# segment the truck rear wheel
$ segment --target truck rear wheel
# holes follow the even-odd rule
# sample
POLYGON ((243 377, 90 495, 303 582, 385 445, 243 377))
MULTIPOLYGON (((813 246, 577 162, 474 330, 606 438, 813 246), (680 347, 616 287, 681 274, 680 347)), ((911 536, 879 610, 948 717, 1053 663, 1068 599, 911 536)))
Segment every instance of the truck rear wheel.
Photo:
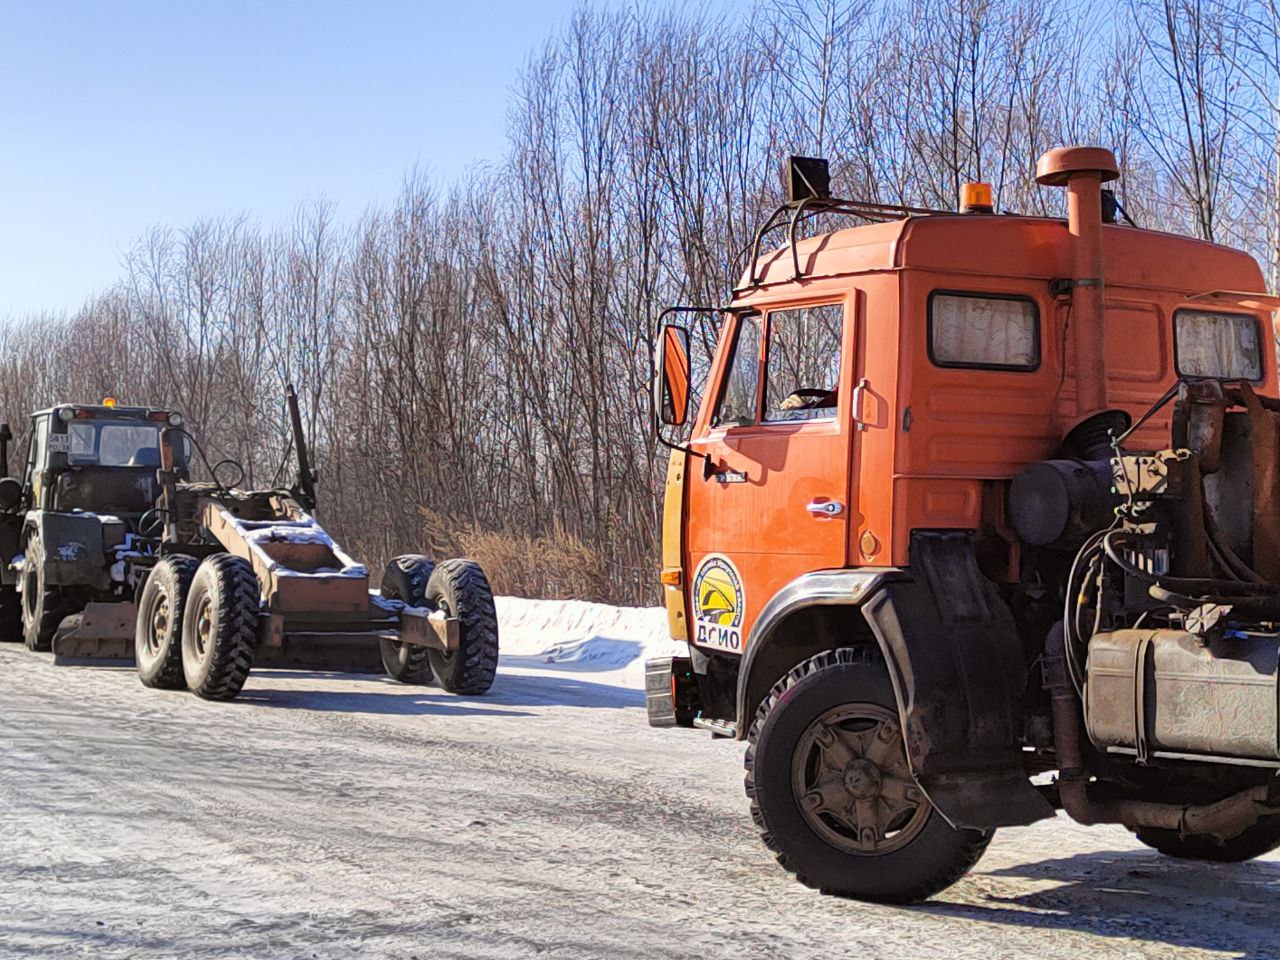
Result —
POLYGON ((45 551, 39 534, 30 537, 26 546, 22 577, 22 625, 27 648, 33 651, 49 651, 55 634, 63 619, 84 609, 86 601, 85 592, 74 587, 50 586, 46 580, 45 551))
POLYGON ((226 553, 208 556, 200 564, 193 579, 182 624, 182 664, 188 688, 203 699, 223 701, 232 700, 240 693, 250 671, 256 650, 260 603, 260 587, 249 561, 226 553))
MULTIPOLYGON (((404 555, 391 560, 385 569, 380 592, 384 598, 399 600, 413 606, 424 606, 426 602, 426 589, 435 566, 432 558, 422 555, 404 555)), ((380 640, 382 662, 387 676, 402 683, 424 685, 432 681, 432 669, 428 656, 428 648, 391 640, 380 640)))
POLYGON ((163 689, 181 689, 186 686, 182 657, 182 627, 187 599, 198 565, 194 557, 172 556, 161 559, 150 572, 139 597, 137 621, 135 627, 135 659, 138 676, 144 686, 163 689))
POLYGON ((1229 863, 1244 862, 1264 855, 1280 847, 1280 816, 1263 819, 1235 837, 1219 843, 1212 837, 1193 836, 1180 837, 1176 831, 1154 828, 1140 828, 1134 832, 1138 840, 1163 854, 1174 858, 1229 863))
POLYGON ((804 884, 830 894, 882 902, 909 903, 924 900, 955 882, 977 862, 994 832, 952 828, 931 805, 910 774, 891 683, 884 665, 865 650, 841 649, 818 654, 798 666, 774 686, 756 713, 745 756, 745 784, 754 822, 780 864, 804 884))
POLYGON ((495 678, 499 651, 497 616, 491 588, 480 566, 472 560, 450 559, 438 564, 429 578, 426 594, 427 605, 459 619, 459 649, 447 652, 428 648, 428 658, 437 683, 447 691, 465 695, 479 695, 489 691, 495 678))

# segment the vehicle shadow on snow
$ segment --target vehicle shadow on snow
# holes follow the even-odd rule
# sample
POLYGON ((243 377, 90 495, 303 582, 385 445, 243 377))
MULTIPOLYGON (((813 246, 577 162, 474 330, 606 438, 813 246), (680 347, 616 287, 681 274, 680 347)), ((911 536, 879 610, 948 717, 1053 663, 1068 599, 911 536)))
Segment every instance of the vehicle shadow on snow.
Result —
MULTIPOLYGON (((494 687, 485 700, 512 705, 531 706, 555 705, 592 708, 617 709, 645 706, 644 691, 582 679, 578 675, 520 674, 502 673, 501 666, 494 687)), ((509 657, 502 661, 503 665, 538 668, 546 665, 537 658, 509 657)))
POLYGON ((450 717, 471 716, 520 717, 532 716, 526 711, 493 709, 502 705, 489 698, 466 698, 444 693, 431 692, 433 688, 413 687, 398 687, 392 691, 383 689, 369 692, 340 692, 322 689, 246 689, 237 697, 237 702, 262 707, 329 712, 383 715, 413 715, 450 717))
MULTIPOLYGON (((257 689, 248 685, 237 699, 242 702, 271 707, 379 714, 465 716, 481 715, 519 717, 529 716, 530 712, 511 708, 535 706, 561 706, 620 709, 644 706, 644 693, 630 688, 594 682, 576 676, 507 673, 500 667, 492 689, 482 696, 470 697, 446 693, 434 686, 406 686, 378 676, 315 671, 256 670, 252 677, 263 679, 363 680, 375 684, 376 688, 368 691, 338 691, 322 689, 257 689)), ((503 667, 511 660, 515 666, 546 666, 534 658, 504 658, 503 667)))
POLYGON ((1011 866, 982 873, 991 877, 1016 877, 1062 884, 1049 889, 1015 896, 987 895, 985 904, 934 902, 921 906, 925 912, 1011 926, 1070 930, 1106 937, 1129 938, 1181 947, 1228 952, 1246 958, 1274 957, 1280 928, 1280 912, 1275 909, 1280 889, 1280 862, 1257 861, 1240 864, 1212 864, 1173 859, 1142 851, 1104 851, 1011 866))

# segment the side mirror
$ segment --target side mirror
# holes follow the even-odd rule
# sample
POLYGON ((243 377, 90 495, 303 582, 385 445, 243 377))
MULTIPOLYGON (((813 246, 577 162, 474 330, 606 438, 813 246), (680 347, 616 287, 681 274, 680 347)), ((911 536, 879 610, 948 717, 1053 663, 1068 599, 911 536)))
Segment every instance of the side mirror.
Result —
POLYGON ((663 324, 657 344, 656 374, 653 386, 653 401, 656 418, 659 424, 670 426, 681 426, 687 421, 688 413, 690 380, 689 333, 685 327, 673 324, 663 324))

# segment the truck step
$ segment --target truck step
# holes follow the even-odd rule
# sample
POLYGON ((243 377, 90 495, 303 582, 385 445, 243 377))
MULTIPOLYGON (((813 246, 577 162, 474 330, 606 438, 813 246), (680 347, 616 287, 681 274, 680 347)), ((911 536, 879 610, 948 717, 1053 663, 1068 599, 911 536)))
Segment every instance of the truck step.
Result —
POLYGON ((693 718, 693 726, 711 732, 714 737, 735 738, 737 731, 735 722, 721 719, 706 718, 700 715, 693 718))

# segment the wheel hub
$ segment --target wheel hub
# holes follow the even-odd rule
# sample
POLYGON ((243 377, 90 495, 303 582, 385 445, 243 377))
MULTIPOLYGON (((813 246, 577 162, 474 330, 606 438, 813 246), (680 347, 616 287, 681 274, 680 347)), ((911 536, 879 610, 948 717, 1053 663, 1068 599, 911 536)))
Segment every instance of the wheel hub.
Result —
POLYGON ((212 631, 212 608, 211 601, 206 597, 201 601, 196 623, 195 638, 198 654, 203 657, 208 649, 212 631))
POLYGON ((157 602, 151 618, 151 628, 149 648, 150 653, 155 654, 159 652, 163 645, 168 634, 170 620, 169 599, 162 596, 157 602))
POLYGON ((881 855, 906 845, 921 831, 931 808, 911 775, 896 714, 877 704, 846 704, 827 710, 810 725, 797 743, 792 765, 792 786, 801 811, 808 824, 829 843, 846 852, 861 855, 881 855))
POLYGON ((843 781, 845 788, 854 799, 869 799, 876 796, 880 793, 882 776, 878 767, 870 761, 864 759, 852 761, 845 769, 843 775, 843 781))

